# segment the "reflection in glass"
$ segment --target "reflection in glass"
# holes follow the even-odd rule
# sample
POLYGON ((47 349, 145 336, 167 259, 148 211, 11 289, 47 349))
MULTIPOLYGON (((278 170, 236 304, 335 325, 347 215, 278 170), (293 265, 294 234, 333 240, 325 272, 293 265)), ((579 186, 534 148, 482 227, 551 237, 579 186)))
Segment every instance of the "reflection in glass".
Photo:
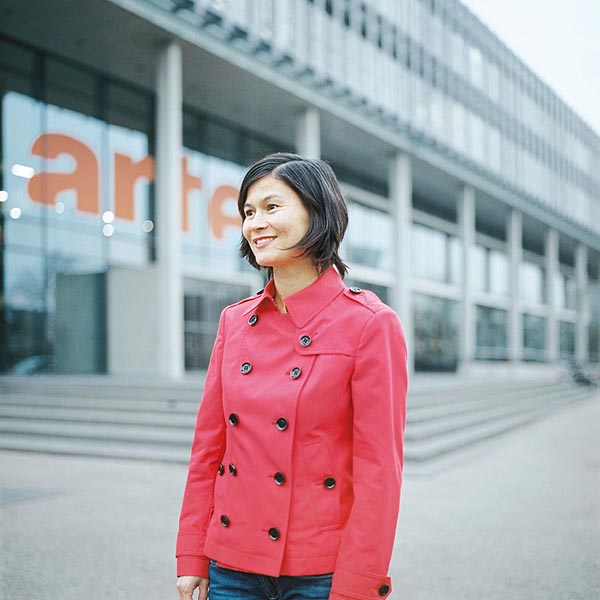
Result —
POLYGON ((525 261, 520 264, 520 295, 522 300, 536 304, 543 304, 545 300, 545 271, 543 267, 534 263, 525 261))
POLYGON ((455 371, 458 361, 458 304, 454 301, 432 296, 420 294, 413 294, 414 342, 415 370, 426 371, 455 371))
POLYGON ((545 361, 546 332, 546 320, 545 318, 528 314, 523 314, 523 356, 525 360, 538 361, 545 361))
POLYGON ((560 345, 560 359, 572 359, 575 355, 575 327, 574 323, 562 321, 560 321, 559 329, 560 345))
POLYGON ((383 270, 392 270, 393 246, 393 223, 389 214, 355 202, 350 202, 348 207, 349 215, 349 224, 345 239, 344 249, 346 257, 349 262, 383 270))
POLYGON ((456 284, 460 282, 461 276, 461 244, 457 237, 421 224, 413 224, 411 235, 412 252, 411 257, 412 272, 416 277, 445 283, 456 284))
POLYGON ((478 305, 476 309, 476 358, 487 360, 507 360, 508 352, 507 321, 507 311, 478 305))
POLYGON ((207 368, 218 326, 220 313, 225 306, 237 302, 250 294, 247 287, 192 280, 185 280, 184 311, 185 365, 185 370, 201 370, 207 368))

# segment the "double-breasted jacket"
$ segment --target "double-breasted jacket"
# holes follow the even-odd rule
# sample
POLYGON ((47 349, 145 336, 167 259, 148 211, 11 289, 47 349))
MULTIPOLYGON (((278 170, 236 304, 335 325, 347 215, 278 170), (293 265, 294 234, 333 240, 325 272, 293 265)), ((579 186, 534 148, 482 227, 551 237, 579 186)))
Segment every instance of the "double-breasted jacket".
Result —
POLYGON ((287 313, 280 313, 274 302, 274 284, 270 280, 264 291, 227 308, 222 312, 198 414, 182 508, 177 543, 178 575, 207 576, 209 558, 226 567, 273 576, 334 573, 330 600, 386 597, 392 589, 387 573, 394 540, 401 487, 407 382, 405 338, 397 315, 371 292, 345 286, 337 272, 331 267, 308 287, 286 298, 287 313))

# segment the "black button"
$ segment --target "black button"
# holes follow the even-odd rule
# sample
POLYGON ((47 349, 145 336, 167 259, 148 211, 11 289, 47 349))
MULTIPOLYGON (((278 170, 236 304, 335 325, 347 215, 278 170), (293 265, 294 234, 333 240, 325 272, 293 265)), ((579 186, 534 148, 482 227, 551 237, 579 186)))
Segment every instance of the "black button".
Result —
POLYGON ((277 419, 276 424, 277 428, 281 431, 284 431, 288 426, 288 422, 285 418, 281 417, 282 418, 277 419))
POLYGON ((237 469, 235 465, 231 463, 228 466, 230 474, 233 476, 237 476, 237 469))
POLYGON ((255 314, 254 314, 248 319, 248 323, 250 326, 254 326, 257 322, 259 317, 255 314))
POLYGON ((299 378, 302 372, 300 368, 298 367, 296 367, 292 369, 290 373, 290 377, 295 380, 299 378))
POLYGON ((361 292, 363 290, 359 287, 355 286, 351 287, 349 289, 352 293, 357 294, 361 292))
POLYGON ((380 596, 384 596, 388 594, 390 590, 389 586, 386 584, 385 584, 381 586, 380 587, 378 591, 378 592, 380 596))
POLYGON ((336 480, 332 477, 327 477, 324 481, 324 486, 328 489, 332 489, 334 488, 336 484, 336 480))
POLYGON ((280 537, 280 533, 278 529, 274 527, 273 527, 269 529, 269 538, 274 541, 278 540, 280 537))
POLYGON ((233 413, 232 412, 229 416, 229 422, 232 426, 236 426, 239 422, 239 418, 237 414, 233 413))
POLYGON ((308 347, 312 342, 312 341, 311 337, 307 335, 303 335, 300 339, 300 344, 304 347, 308 347))
POLYGON ((221 523, 223 527, 229 527, 230 523, 230 521, 227 515, 221 515, 220 520, 221 523))
POLYGON ((221 476, 223 475, 225 471, 224 466, 223 464, 219 464, 218 469, 218 475, 221 476))
POLYGON ((240 370, 242 374, 248 374, 252 370, 252 366, 251 363, 247 362, 245 362, 241 365, 240 370))
POLYGON ((286 479, 285 475, 281 472, 277 472, 274 476, 275 483, 278 485, 282 485, 284 484, 286 479))

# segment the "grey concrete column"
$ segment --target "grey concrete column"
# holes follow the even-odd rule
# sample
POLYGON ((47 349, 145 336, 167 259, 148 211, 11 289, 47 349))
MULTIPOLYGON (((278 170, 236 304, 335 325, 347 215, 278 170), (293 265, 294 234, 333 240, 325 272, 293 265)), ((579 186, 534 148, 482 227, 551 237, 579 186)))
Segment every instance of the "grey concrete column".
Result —
POLYGON ((546 234, 545 247, 546 292, 546 300, 548 307, 548 314, 546 328, 546 358, 548 362, 557 362, 559 359, 559 341, 558 320, 556 290, 555 288, 557 276, 559 272, 559 238, 558 231, 554 229, 549 229, 546 234))
POLYGON ((470 280, 471 266, 471 259, 475 242, 476 229, 475 224, 475 190, 470 186, 464 184, 458 204, 458 216, 462 248, 462 290, 461 313, 460 354, 461 363, 465 364, 474 360, 476 342, 475 309, 472 298, 472 284, 470 280))
POLYGON ((158 314, 158 330, 160 361, 160 375, 176 378, 184 374, 183 301, 183 289, 181 259, 181 209, 182 175, 181 163, 182 147, 182 63, 181 48, 174 41, 164 48, 159 57, 157 77, 156 158, 155 172, 157 244, 158 314))
POLYGON ((399 315, 403 325, 407 341, 408 351, 408 366, 409 372, 414 372, 414 334, 410 282, 410 253, 411 249, 410 238, 412 223, 412 162, 410 156, 398 151, 391 159, 389 170, 389 183, 390 199, 393 209, 395 236, 395 246, 396 282, 393 306, 399 315))
POLYGON ((520 308, 520 296, 519 283, 520 267, 522 260, 522 214, 514 208, 509 215, 508 226, 508 246, 510 265, 510 289, 511 307, 509 313, 509 330, 508 334, 509 352, 509 358, 513 361, 521 361, 523 353, 523 343, 522 316, 520 308))
POLYGON ((296 151, 300 154, 308 158, 319 159, 321 156, 320 133, 320 115, 317 109, 311 107, 304 110, 298 115, 296 123, 296 151))
POLYGON ((589 354, 588 332, 590 313, 588 276, 588 248, 582 244, 578 244, 576 251, 575 263, 577 287, 577 307, 576 340, 576 359, 580 362, 588 362, 589 354))

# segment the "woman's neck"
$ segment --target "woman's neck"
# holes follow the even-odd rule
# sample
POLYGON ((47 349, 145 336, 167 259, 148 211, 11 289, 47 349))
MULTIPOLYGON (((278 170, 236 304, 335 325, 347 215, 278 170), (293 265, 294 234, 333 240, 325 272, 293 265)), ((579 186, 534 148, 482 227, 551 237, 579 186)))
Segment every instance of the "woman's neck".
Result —
POLYGON ((311 263, 302 265, 282 267, 273 270, 273 278, 276 291, 276 296, 275 300, 281 312, 287 312, 285 305, 285 299, 289 296, 309 286, 319 277, 319 273, 316 267, 311 263))

